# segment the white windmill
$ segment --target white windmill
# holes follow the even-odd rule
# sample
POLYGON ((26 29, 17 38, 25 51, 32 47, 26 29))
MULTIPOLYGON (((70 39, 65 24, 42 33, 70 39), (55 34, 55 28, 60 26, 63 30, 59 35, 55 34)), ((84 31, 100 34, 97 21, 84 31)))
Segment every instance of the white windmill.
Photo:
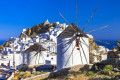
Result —
POLYGON ((29 65, 33 65, 44 64, 45 62, 45 57, 44 59, 45 56, 43 52, 44 51, 46 51, 46 49, 42 47, 43 46, 38 43, 35 43, 35 44, 31 46, 26 50, 24 51, 26 54, 26 59, 24 61, 25 64, 29 65))
MULTIPOLYGON (((57 68, 58 70, 61 69, 77 65, 82 64, 89 64, 89 38, 84 31, 87 25, 94 14, 96 12, 97 8, 95 10, 87 22, 83 29, 84 30, 80 30, 77 26, 77 3, 76 5, 76 25, 75 24, 73 23, 70 24, 57 38, 57 68)), ((109 26, 106 26, 95 30, 89 31, 92 32, 109 26)), ((60 14, 62 13, 59 13, 64 20, 69 24, 67 20, 60 14)))

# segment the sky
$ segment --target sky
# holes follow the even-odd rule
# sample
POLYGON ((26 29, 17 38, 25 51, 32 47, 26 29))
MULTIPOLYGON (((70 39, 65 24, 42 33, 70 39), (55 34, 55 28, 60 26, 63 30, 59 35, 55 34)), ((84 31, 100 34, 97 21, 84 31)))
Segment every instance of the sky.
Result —
POLYGON ((76 23, 76 8, 75 4, 77 3, 77 10, 78 26, 80 29, 84 29, 83 28, 90 17, 94 11, 97 6, 98 8, 98 9, 88 24, 84 32, 87 32, 98 28, 103 27, 107 25, 111 25, 110 26, 101 30, 96 31, 91 33, 94 37, 95 39, 102 40, 120 40, 120 26, 119 28, 120 22, 120 0, 0 0, 0 40, 8 40, 10 36, 11 37, 18 37, 23 29, 25 28, 26 29, 42 22, 44 22, 48 19, 50 23, 59 21, 61 23, 66 23, 59 14, 59 12, 64 16, 69 23, 76 23))

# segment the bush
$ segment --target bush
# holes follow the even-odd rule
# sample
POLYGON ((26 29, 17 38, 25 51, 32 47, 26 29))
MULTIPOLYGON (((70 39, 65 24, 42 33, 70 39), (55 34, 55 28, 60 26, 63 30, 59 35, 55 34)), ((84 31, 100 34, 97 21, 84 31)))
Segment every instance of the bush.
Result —
POLYGON ((38 75, 42 74, 38 71, 37 71, 32 74, 36 75, 38 75))
POLYGON ((111 71, 113 70, 113 66, 111 65, 107 65, 103 68, 106 69, 107 69, 111 71))
POLYGON ((41 70, 41 74, 44 74, 46 72, 42 71, 41 70))
POLYGON ((107 65, 103 68, 102 73, 105 74, 106 74, 106 75, 111 73, 113 69, 112 65, 107 65))
POLYGON ((112 74, 112 78, 113 78, 118 75, 120 75, 120 73, 118 72, 112 74))
POLYGON ((27 71, 26 71, 23 77, 26 78, 31 77, 31 72, 27 71))
POLYGON ((103 68, 102 73, 106 75, 109 74, 110 71, 108 69, 104 69, 103 68))
POLYGON ((86 74, 89 76, 95 75, 94 74, 94 72, 92 71, 90 71, 86 74))

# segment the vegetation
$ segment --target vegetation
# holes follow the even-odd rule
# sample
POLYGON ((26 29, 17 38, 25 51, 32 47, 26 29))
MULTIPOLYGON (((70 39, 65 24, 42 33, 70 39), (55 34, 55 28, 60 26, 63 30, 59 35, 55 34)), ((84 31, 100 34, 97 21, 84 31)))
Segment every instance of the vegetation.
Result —
POLYGON ((90 71, 86 74, 89 76, 93 76, 94 74, 94 72, 92 71, 90 71))
POLYGON ((37 71, 32 74, 36 75, 38 75, 42 74, 38 71, 37 71))
POLYGON ((103 74, 108 75, 113 71, 113 66, 111 65, 107 65, 103 68, 102 72, 103 74))

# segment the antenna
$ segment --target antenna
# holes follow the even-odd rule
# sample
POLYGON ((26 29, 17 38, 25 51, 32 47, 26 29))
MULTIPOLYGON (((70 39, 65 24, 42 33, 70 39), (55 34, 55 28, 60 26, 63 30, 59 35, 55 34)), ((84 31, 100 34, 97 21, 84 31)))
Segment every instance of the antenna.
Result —
POLYGON ((84 31, 87 25, 93 16, 97 10, 99 8, 96 8, 91 16, 84 27, 82 31, 84 31))

